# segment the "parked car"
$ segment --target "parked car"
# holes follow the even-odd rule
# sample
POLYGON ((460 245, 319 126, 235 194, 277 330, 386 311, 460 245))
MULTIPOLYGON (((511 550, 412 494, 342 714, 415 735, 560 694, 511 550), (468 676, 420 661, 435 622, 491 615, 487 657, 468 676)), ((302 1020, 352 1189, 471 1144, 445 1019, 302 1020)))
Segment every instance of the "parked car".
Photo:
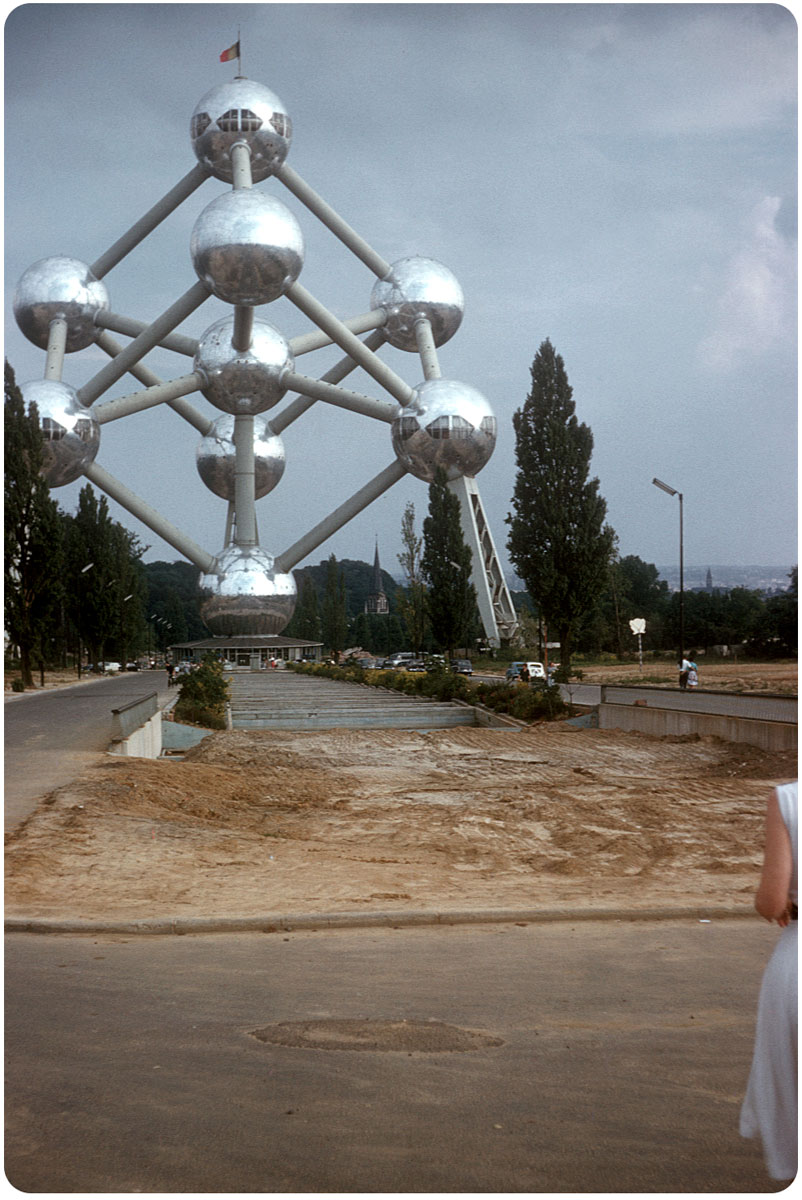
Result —
POLYGON ((126 664, 126 671, 137 671, 141 668, 139 662, 135 661, 131 661, 126 664))
POLYGON ((419 673, 426 672, 427 668, 425 661, 421 659, 412 659, 407 661, 403 661, 400 665, 399 669, 406 671, 419 673))
POLYGON ((113 673, 119 673, 122 669, 120 662, 104 662, 104 673, 108 674, 113 673))
POLYGON ((464 675, 472 675, 472 665, 470 661, 466 659, 455 659, 452 663, 451 668, 452 672, 464 675))
POLYGON ((522 661, 517 661, 512 663, 506 672, 506 678, 508 682, 519 681, 522 667, 526 664, 529 674, 529 680, 547 680, 546 672, 543 663, 529 661, 525 663, 522 661))
POLYGON ((415 660, 415 655, 411 652, 398 652, 385 659, 384 666, 397 669, 404 668, 407 663, 415 660))

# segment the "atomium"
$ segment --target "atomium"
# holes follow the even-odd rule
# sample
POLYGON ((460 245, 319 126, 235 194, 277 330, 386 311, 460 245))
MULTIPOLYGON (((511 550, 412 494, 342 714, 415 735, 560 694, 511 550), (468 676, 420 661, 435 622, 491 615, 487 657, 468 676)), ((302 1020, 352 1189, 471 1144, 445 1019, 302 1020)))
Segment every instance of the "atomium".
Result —
POLYGON ((417 386, 415 400, 408 406, 401 409, 391 427, 393 447, 398 458, 417 478, 429 483, 433 481, 438 468, 443 468, 449 481, 465 475, 474 476, 486 465, 494 450, 497 433, 497 422, 487 401, 476 389, 464 383, 442 379, 431 379, 417 386))
MULTIPOLYGON (((92 265, 62 255, 40 260, 21 277, 13 304, 23 334, 47 353, 44 379, 23 385, 25 402, 36 401, 44 438, 44 474, 51 486, 64 486, 84 474, 200 568, 201 615, 214 635, 279 634, 293 615, 297 592, 291 569, 408 473, 428 483, 442 467, 451 482, 466 481, 459 498, 475 561, 485 564, 486 584, 501 577, 475 485, 466 483, 486 466, 496 443, 496 420, 486 399, 472 386, 442 377, 437 352, 459 329, 464 311, 464 294, 452 271, 434 259, 416 255, 387 262, 286 164, 293 128, 283 103, 267 87, 239 76, 208 91, 195 106, 190 125, 191 146, 199 163, 92 265), (275 490, 285 471, 284 445, 279 434, 320 401, 390 424, 393 460, 283 552, 275 556, 258 544, 255 502, 275 490), (213 557, 97 464, 101 425, 164 403, 203 434, 195 459, 202 482, 227 504, 225 547, 213 557), (149 326, 110 311, 104 276, 209 178, 231 185, 202 208, 191 231, 189 251, 198 282, 149 326), (305 260, 305 237, 296 212, 256 184, 267 182, 286 191, 374 273, 369 312, 349 319, 337 317, 297 282, 305 260), (95 344, 112 359, 78 391, 62 380, 65 354, 95 344), (301 311, 317 328, 291 339, 254 310, 277 301, 301 311), (377 356, 381 343, 419 356, 425 380, 413 389, 377 356), (234 309, 194 339, 173 331, 211 296, 234 309), (155 348, 189 356, 193 365, 163 383, 140 361, 155 348), (336 345, 344 357, 317 379, 313 369, 296 375, 296 358, 336 345), (343 381, 358 365, 399 407, 343 387, 343 381), (145 389, 100 403, 101 395, 131 371, 145 389), (211 421, 186 399, 197 391, 222 415, 211 421), (298 395, 268 421, 262 414, 278 405, 292 386, 298 395), (106 331, 119 331, 135 340, 122 349, 106 331)), ((490 640, 497 625, 479 599, 490 640)), ((323 481, 310 480, 309 494, 326 497, 323 481)), ((508 628, 515 629, 514 607, 508 597, 508 628)))
POLYGON ((86 348, 94 342, 99 332, 94 320, 96 312, 109 308, 109 298, 105 284, 93 276, 88 266, 76 259, 64 256, 55 256, 37 261, 23 275, 17 285, 13 305, 16 322, 23 333, 33 344, 47 350, 51 324, 56 319, 64 320, 68 324, 65 351, 69 353, 86 348))
POLYGON ((296 585, 292 574, 276 570, 274 557, 260 547, 230 545, 218 553, 216 571, 201 575, 199 583, 201 602, 201 618, 215 636, 235 636, 243 634, 275 635, 281 632, 293 615, 297 597, 296 585))
MULTIPOLYGON (((196 451, 196 465, 201 478, 206 486, 222 499, 233 501, 235 497, 236 453, 234 442, 235 417, 231 414, 224 414, 214 421, 211 430, 201 439, 196 451)), ((278 435, 274 434, 267 420, 257 415, 254 419, 253 441, 254 451, 254 495, 257 500, 268 494, 277 486, 284 472, 286 461, 283 441, 278 435)))
POLYGON ((43 476, 51 487, 65 486, 81 477, 87 465, 95 459, 100 443, 100 427, 91 411, 80 404, 75 389, 59 381, 35 380, 21 384, 20 389, 25 405, 36 404, 43 441, 43 476))
POLYGON ((293 369, 294 361, 287 341, 279 331, 261 318, 254 318, 250 349, 238 352, 233 345, 234 317, 225 317, 208 328, 200 339, 194 361, 195 370, 203 377, 202 393, 217 409, 235 414, 254 415, 272 408, 288 390, 282 381, 284 373, 293 369))
POLYGON ((244 78, 237 78, 208 91, 198 103, 192 115, 190 129, 193 149, 200 163, 222 181, 231 183, 233 178, 231 151, 235 145, 245 143, 250 150, 252 181, 259 182, 273 174, 286 159, 292 138, 292 122, 279 98, 265 86, 244 78))

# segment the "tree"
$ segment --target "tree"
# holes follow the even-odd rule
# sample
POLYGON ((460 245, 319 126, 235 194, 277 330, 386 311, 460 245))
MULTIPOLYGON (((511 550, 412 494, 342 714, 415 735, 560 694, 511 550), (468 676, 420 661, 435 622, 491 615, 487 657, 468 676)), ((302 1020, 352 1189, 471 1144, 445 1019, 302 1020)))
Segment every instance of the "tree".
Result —
POLYGON ((404 573, 406 584, 406 593, 400 598, 399 605, 412 651, 417 655, 421 653, 426 633, 426 588, 422 577, 421 564, 423 541, 415 532, 415 511, 413 502, 407 502, 402 521, 401 534, 403 551, 397 556, 404 573))
POLYGON ((599 479, 588 479, 593 440, 590 428, 576 419, 575 406, 562 359, 547 340, 541 344, 531 368, 532 388, 522 408, 513 415, 518 472, 512 502, 514 513, 506 517, 510 528, 508 548, 517 573, 524 581, 548 629, 558 632, 561 648, 561 674, 569 674, 572 635, 580 619, 594 608, 604 586, 615 543, 615 532, 605 523, 606 503, 599 493, 599 479))
POLYGON ((338 570, 336 557, 332 554, 329 559, 322 613, 322 626, 323 640, 336 662, 344 648, 348 627, 345 588, 343 574, 338 570))
POLYGON ((62 597, 62 527, 57 504, 51 499, 48 486, 41 473, 43 462, 43 445, 36 406, 30 405, 27 412, 12 369, 6 361, 4 380, 4 416, 5 462, 4 487, 5 521, 4 609, 5 626, 11 640, 19 649, 22 687, 33 687, 32 662, 37 659, 41 669, 50 657, 52 631, 60 625, 59 610, 62 597))
POLYGON ((427 585, 426 610, 435 642, 452 658, 457 647, 468 647, 475 622, 476 592, 471 580, 471 553, 464 541, 460 519, 459 499, 448 487, 446 473, 439 467, 429 488, 429 514, 423 522, 424 547, 421 559, 421 574, 427 585))
POLYGON ((316 587, 310 575, 303 574, 298 603, 289 627, 290 635, 305 640, 314 642, 321 640, 321 620, 318 605, 318 596, 316 587))

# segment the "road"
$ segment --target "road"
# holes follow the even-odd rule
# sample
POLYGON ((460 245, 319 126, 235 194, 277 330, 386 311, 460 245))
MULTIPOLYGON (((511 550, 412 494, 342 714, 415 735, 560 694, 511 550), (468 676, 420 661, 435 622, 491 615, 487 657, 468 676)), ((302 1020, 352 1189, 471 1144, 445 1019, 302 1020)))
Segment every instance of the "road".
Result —
POLYGON ((287 1192, 629 1192, 750 1193, 776 1190, 765 1173, 759 1144, 739 1138, 738 1116, 749 1068, 760 976, 777 934, 758 920, 599 922, 172 937, 6 935, 7 1079, 5 1169, 12 1186, 27 1192, 287 1192), (404 1048, 386 1050, 388 1025, 404 1048), (466 1047, 466 1030, 483 1038, 466 1047))
POLYGON ((112 709, 157 690, 163 702, 168 695, 165 671, 146 671, 88 680, 64 688, 26 693, 6 699, 4 707, 4 738, 5 812, 6 830, 12 829, 28 816, 40 797, 76 778, 90 763, 107 750, 111 740, 112 709))

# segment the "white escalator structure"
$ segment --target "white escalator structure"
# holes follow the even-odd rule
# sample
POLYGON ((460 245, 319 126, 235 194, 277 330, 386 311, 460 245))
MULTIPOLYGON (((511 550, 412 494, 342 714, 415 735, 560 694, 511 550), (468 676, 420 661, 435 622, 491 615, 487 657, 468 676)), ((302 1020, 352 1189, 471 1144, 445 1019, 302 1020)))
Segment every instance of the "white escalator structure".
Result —
POLYGON ((488 643, 496 649, 504 642, 513 640, 518 629, 518 620, 510 594, 503 576, 499 560, 477 486, 475 478, 464 476, 451 481, 448 486, 459 499, 463 536, 472 553, 472 580, 476 589, 478 606, 488 643))

